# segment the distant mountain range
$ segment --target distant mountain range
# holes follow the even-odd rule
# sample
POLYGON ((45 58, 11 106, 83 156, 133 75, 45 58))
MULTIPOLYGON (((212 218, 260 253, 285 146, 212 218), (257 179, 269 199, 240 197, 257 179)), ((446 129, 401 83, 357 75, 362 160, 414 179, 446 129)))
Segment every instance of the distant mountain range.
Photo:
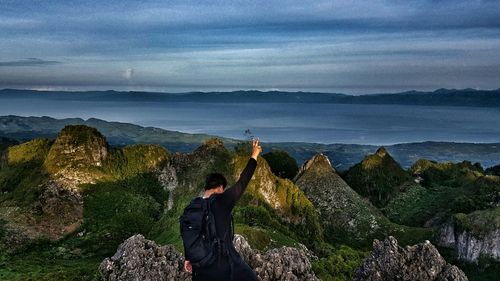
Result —
MULTIPOLYGON (((205 141, 212 137, 216 137, 222 140, 225 146, 229 149, 234 147, 240 140, 204 134, 193 134, 167 130, 151 127, 144 127, 129 123, 113 122, 92 118, 86 120, 79 118, 56 119, 49 117, 24 117, 12 115, 8 116, 0 116, 0 136, 19 142, 23 142, 36 138, 55 138, 59 131, 67 125, 86 125, 98 129, 106 138, 111 145, 121 147, 132 144, 159 144, 174 152, 191 152, 205 141)), ((500 143, 465 143, 443 142, 422 142, 418 143, 405 143, 386 146, 387 151, 404 167, 408 168, 419 159, 427 159, 441 162, 446 161, 459 162, 465 160, 482 163, 483 167, 491 167, 499 164, 500 154, 500 143)), ((344 144, 328 144, 297 142, 272 142, 263 144, 264 153, 274 150, 285 150, 296 159, 299 165, 317 153, 322 153, 326 155, 333 161, 332 165, 339 171, 346 170, 363 159, 366 155, 374 153, 379 147, 372 145, 344 144)), ((4 139, 5 144, 13 143, 4 139)))
POLYGON ((440 89, 431 92, 411 91, 387 94, 367 94, 358 96, 334 93, 302 92, 262 91, 257 91, 207 92, 170 93, 126 91, 89 91, 71 92, 63 91, 47 91, 4 89, 0 91, 0 100, 6 98, 33 99, 40 98, 45 99, 87 101, 107 101, 124 102, 141 101, 164 102, 209 102, 232 103, 267 103, 271 102, 286 103, 330 103, 353 104, 392 104, 434 106, 460 106, 483 107, 500 107, 500 89, 492 90, 458 89, 440 89))

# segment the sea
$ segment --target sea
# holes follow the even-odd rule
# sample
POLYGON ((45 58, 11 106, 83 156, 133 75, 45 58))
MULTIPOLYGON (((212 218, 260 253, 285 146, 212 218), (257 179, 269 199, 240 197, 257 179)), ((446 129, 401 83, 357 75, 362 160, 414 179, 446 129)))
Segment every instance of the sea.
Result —
POLYGON ((382 105, 378 104, 329 104, 307 103, 218 103, 196 102, 170 102, 92 101, 9 99, 3 98, 0 102, 0 115, 39 116, 48 116, 56 118, 78 117, 83 119, 96 118, 105 120, 131 123, 189 133, 202 133, 239 139, 244 139, 250 136, 258 137, 265 142, 286 142, 341 143, 384 145, 409 142, 432 141, 443 141, 485 143, 500 142, 500 108, 461 107, 453 106, 382 105), (246 129, 251 132, 245 134, 246 129))

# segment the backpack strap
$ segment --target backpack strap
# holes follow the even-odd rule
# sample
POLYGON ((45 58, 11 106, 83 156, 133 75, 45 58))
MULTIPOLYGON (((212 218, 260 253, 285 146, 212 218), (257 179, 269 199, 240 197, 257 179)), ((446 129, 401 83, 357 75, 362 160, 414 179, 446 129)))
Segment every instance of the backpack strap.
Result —
POLYGON ((208 200, 202 200, 207 204, 203 204, 204 207, 205 219, 207 233, 210 237, 208 238, 212 240, 217 237, 217 235, 215 223, 215 218, 211 210, 211 202, 212 202, 214 198, 209 196, 208 200), (214 219, 210 219, 210 217, 212 218, 214 219))
MULTIPOLYGON (((217 235, 215 224, 215 217, 211 211, 211 204, 215 197, 216 196, 210 196, 207 201, 206 204, 207 215, 213 217, 213 225, 209 226, 210 229, 215 236, 216 243, 218 243, 217 247, 219 252, 219 256, 226 255, 228 258, 230 266, 230 280, 233 281, 234 263, 232 259, 229 255, 229 245, 227 245, 226 240, 228 233, 231 233, 231 239, 234 239, 234 219, 232 213, 230 214, 231 218, 231 225, 226 231, 221 240, 217 235)), ((211 237, 212 240, 214 237, 211 237)))

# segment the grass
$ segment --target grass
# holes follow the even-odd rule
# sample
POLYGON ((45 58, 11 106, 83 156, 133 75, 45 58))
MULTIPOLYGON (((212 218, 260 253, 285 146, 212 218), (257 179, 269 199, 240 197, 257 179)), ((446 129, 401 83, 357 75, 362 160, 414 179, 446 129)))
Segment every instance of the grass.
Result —
POLYGON ((454 219, 457 229, 469 232, 475 236, 475 237, 480 239, 489 233, 494 231, 500 228, 500 206, 492 209, 475 211, 469 214, 459 213, 454 215, 454 219))
POLYGON ((343 245, 336 247, 332 247, 331 245, 325 244, 323 248, 324 250, 323 256, 316 261, 312 261, 313 270, 320 279, 324 281, 344 281, 351 280, 355 269, 360 266, 364 259, 368 256, 368 252, 356 250, 347 246, 343 245))
POLYGON ((474 200, 471 198, 472 192, 465 188, 456 188, 441 186, 423 187, 417 184, 415 184, 406 191, 399 194, 383 209, 384 214, 392 221, 401 224, 412 226, 424 226, 425 223, 437 215, 441 217, 445 220, 454 212, 467 212, 474 209, 474 200))

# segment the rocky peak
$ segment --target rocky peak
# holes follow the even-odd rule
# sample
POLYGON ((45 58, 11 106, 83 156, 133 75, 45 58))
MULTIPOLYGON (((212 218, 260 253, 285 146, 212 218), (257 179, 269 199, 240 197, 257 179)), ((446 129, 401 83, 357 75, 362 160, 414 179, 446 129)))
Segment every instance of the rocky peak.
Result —
POLYGON ((213 151, 226 150, 226 149, 222 140, 214 137, 215 138, 210 138, 206 140, 205 141, 202 145, 195 149, 193 153, 198 153, 196 154, 205 153, 209 153, 213 151))
POLYGON ((349 169, 344 178, 349 185, 359 194, 369 199, 377 207, 384 207, 388 202, 392 198, 398 193, 403 183, 411 180, 410 175, 403 169, 399 163, 394 160, 384 147, 380 147, 374 154, 368 155, 359 163, 356 164, 349 169))
POLYGON ((163 280, 168 281, 172 280, 184 281, 191 280, 191 274, 187 273, 182 270, 183 262, 183 256, 172 245, 162 246, 158 246, 154 241, 148 240, 140 233, 129 238, 119 245, 117 251, 113 256, 102 261, 99 267, 103 280, 163 280))
POLYGON ((321 153, 317 153, 310 159, 304 162, 299 169, 298 173, 297 174, 294 178, 293 180, 294 182, 303 175, 306 171, 317 174, 322 174, 326 172, 335 172, 335 170, 332 166, 330 161, 327 156, 321 153))
POLYGON ((300 171, 294 180, 296 185, 306 194, 320 213, 326 228, 340 236, 341 233, 350 239, 357 240, 363 240, 368 236, 374 233, 380 226, 382 220, 386 220, 372 205, 361 198, 337 173, 332 167, 327 157, 321 153, 316 155, 302 165, 300 171))
POLYGON ((99 175, 96 170, 101 167, 108 154, 108 145, 104 136, 94 128, 83 125, 68 125, 62 129, 50 149, 44 164, 48 172, 52 174, 55 178, 63 179, 68 186, 76 187, 79 183, 86 183, 93 182, 99 175))
POLYGON ((381 157, 385 157, 388 154, 386 148, 382 146, 378 148, 376 152, 376 156, 377 155, 381 157))
POLYGON ((459 281, 464 281, 468 280, 465 274, 457 267, 446 262, 434 246, 428 241, 416 245, 403 248, 399 246, 397 241, 394 237, 390 236, 383 241, 374 240, 373 245, 373 252, 355 272, 353 281, 377 281, 390 280, 413 281, 446 281, 450 280, 459 281))

